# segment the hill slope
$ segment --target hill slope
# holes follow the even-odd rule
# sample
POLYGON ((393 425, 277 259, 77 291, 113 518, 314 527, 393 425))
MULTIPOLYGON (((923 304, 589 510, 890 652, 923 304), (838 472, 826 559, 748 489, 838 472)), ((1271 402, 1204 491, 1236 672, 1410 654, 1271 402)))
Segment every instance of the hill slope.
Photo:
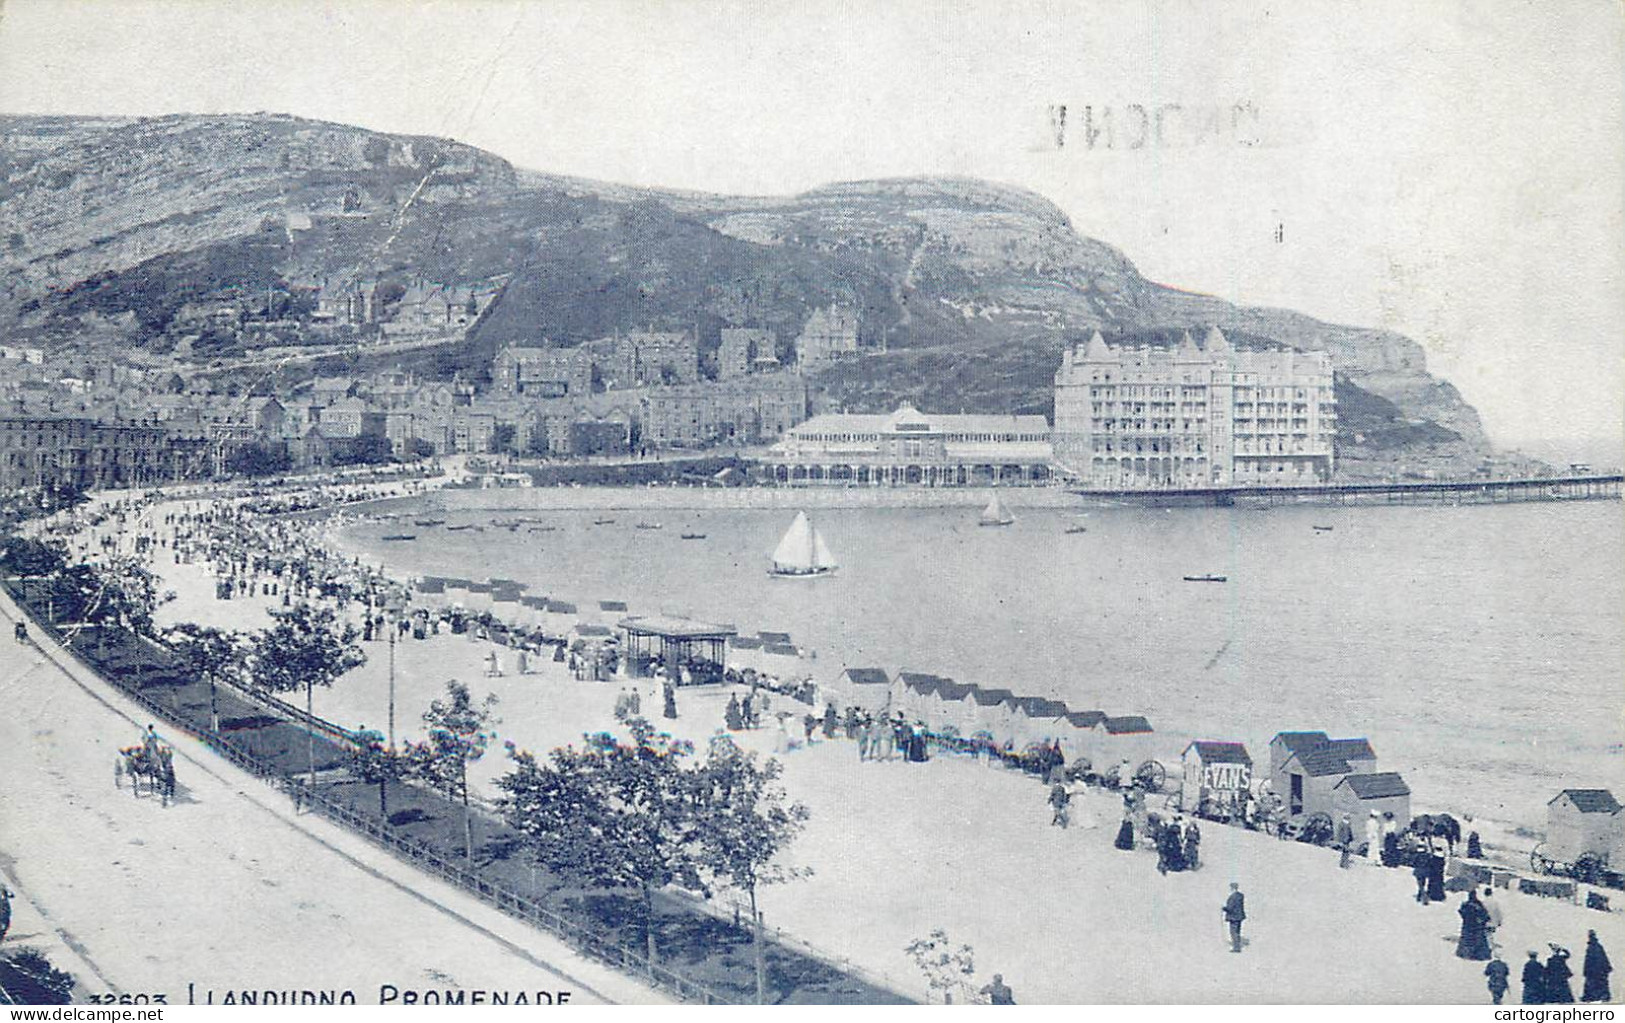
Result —
POLYGON ((172 320, 186 304, 384 279, 484 285, 497 293, 461 349, 422 360, 439 371, 481 373, 495 349, 513 340, 573 344, 620 329, 696 328, 706 351, 726 324, 768 327, 786 352, 810 311, 837 301, 859 309, 861 336, 890 350, 820 376, 823 404, 876 410, 906 396, 936 409, 1049 411, 1051 380, 1062 347, 1091 332, 1164 344, 1182 329, 1216 324, 1243 340, 1330 351, 1342 378, 1345 464, 1383 472, 1399 463, 1460 471, 1489 450, 1477 416, 1449 384, 1428 375, 1421 346, 1395 333, 1326 324, 1288 310, 1248 309, 1150 282, 1113 246, 1077 234, 1059 208, 1032 192, 971 180, 919 179, 842 182, 791 197, 741 198, 648 190, 519 171, 500 158, 448 140, 394 135, 274 114, 140 119, 0 117, 0 333, 50 346, 111 344, 169 350, 172 320))

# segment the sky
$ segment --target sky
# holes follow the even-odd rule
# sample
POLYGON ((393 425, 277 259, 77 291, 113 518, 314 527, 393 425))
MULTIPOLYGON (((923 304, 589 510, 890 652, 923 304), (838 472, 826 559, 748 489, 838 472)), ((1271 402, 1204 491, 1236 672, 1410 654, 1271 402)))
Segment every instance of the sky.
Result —
POLYGON ((271 111, 459 139, 532 169, 630 183, 730 193, 785 194, 836 180, 908 175, 964 175, 1025 186, 1056 202, 1080 232, 1119 246, 1150 279, 1248 304, 1292 308, 1329 321, 1397 330, 1424 344, 1431 366, 1480 410, 1494 442, 1548 453, 1625 447, 1625 16, 1615 0, 1289 0, 1029 3, 802 0, 794 4, 653 2, 550 3, 386 0, 0 1, 0 112, 139 115, 271 111))

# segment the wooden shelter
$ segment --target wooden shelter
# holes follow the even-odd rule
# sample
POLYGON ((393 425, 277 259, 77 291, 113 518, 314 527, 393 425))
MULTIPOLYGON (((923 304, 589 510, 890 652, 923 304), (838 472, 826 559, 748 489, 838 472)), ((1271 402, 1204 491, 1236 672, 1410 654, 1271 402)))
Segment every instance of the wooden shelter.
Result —
POLYGON ((628 617, 620 621, 619 627, 626 637, 626 648, 629 659, 635 663, 646 657, 659 656, 666 676, 674 681, 680 678, 681 665, 697 663, 714 665, 719 673, 725 664, 727 643, 737 632, 732 626, 715 625, 684 618, 657 615, 628 617))
POLYGON ((1411 819, 1410 790, 1399 773, 1395 772, 1347 774, 1332 787, 1331 804, 1327 811, 1335 820, 1343 814, 1348 814, 1358 836, 1363 836, 1363 830, 1370 813, 1374 812, 1380 817, 1385 813, 1392 813, 1394 821, 1407 822, 1411 819))
POLYGON ((834 705, 841 711, 850 706, 874 714, 887 713, 892 700, 891 679, 882 668, 846 668, 823 693, 823 700, 834 705))

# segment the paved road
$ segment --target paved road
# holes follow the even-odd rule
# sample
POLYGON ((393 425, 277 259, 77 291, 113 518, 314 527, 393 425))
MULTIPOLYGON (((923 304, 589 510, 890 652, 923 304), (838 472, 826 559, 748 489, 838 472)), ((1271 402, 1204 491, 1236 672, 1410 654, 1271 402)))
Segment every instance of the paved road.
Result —
POLYGON ((320 818, 295 815, 286 799, 184 736, 164 735, 177 751, 178 799, 168 808, 113 785, 116 749, 135 742, 146 723, 142 710, 75 664, 67 671, 37 645, 16 646, 10 637, 11 602, 0 596, 0 707, 0 873, 31 907, 30 944, 73 948, 82 985, 89 991, 165 993, 171 1005, 212 991, 219 1002, 229 990, 351 992, 365 1005, 389 992, 502 991, 513 997, 565 991, 572 1003, 664 1001, 656 992, 572 953, 567 947, 414 870, 320 818))

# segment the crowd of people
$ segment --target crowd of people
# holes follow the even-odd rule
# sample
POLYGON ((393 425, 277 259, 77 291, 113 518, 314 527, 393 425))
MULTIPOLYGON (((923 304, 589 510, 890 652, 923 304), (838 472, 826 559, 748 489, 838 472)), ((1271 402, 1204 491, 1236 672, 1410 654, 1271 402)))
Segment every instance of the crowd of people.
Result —
MULTIPOLYGON (((1574 973, 1570 965, 1571 953, 1567 948, 1550 942, 1544 963, 1538 950, 1529 950, 1520 975, 1521 1003, 1526 1005, 1575 1004, 1572 980, 1574 973)), ((1610 976, 1612 969, 1610 960, 1595 931, 1590 930, 1581 966, 1582 988, 1580 1001, 1584 1003, 1605 1003, 1611 1001, 1610 976)), ((1493 1004, 1501 1005, 1510 988, 1510 967, 1499 955, 1492 953, 1483 971, 1493 1004)), ((1468 913, 1463 905, 1464 933, 1468 927, 1468 913)))

